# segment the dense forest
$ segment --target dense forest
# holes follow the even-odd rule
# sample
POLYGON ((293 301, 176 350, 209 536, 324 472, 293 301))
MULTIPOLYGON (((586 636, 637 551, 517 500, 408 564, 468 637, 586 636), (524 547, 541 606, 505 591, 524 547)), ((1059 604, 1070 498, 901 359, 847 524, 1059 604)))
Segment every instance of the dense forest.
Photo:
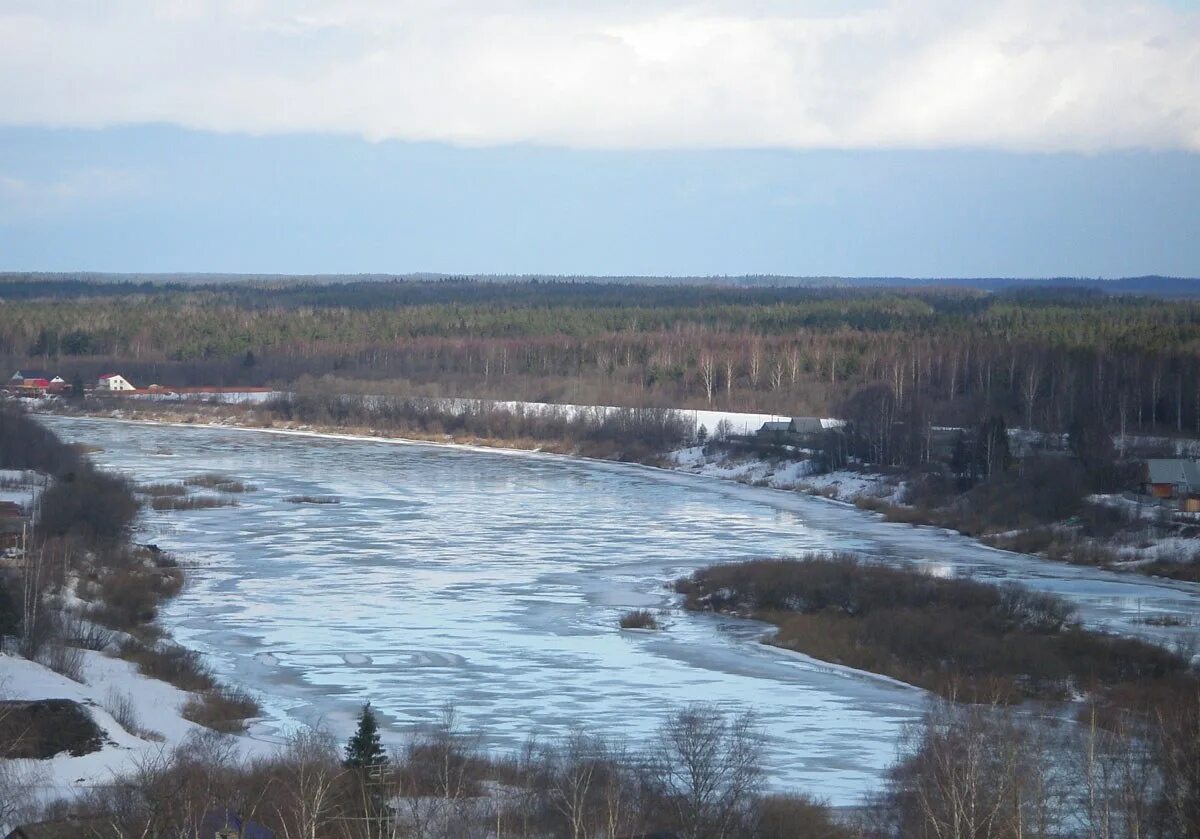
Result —
POLYGON ((1110 294, 1084 287, 1018 287, 993 293, 961 288, 640 285, 611 282, 438 280, 382 282, 266 282, 213 285, 30 280, 0 281, 0 352, 10 364, 53 368, 69 380, 116 368, 139 385, 291 385, 304 378, 329 378, 343 391, 437 396, 446 395, 621 405, 874 416, 880 428, 906 418, 921 424, 972 425, 996 415, 1015 425, 1063 431, 1083 415, 1113 431, 1200 433, 1200 302, 1110 294))

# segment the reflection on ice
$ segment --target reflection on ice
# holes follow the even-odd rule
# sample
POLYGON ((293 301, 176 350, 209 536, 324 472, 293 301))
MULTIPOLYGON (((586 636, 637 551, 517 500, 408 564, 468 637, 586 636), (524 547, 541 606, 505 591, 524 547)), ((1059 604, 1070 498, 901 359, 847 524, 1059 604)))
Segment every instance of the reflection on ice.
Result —
POLYGON ((262 693, 270 723, 322 722, 345 736, 360 702, 370 699, 397 739, 406 725, 430 721, 449 700, 499 748, 516 747, 532 733, 553 737, 575 726, 635 739, 648 733, 672 707, 695 699, 755 710, 770 736, 770 762, 779 781, 846 803, 875 783, 891 758, 901 726, 921 713, 922 692, 759 645, 764 628, 748 622, 673 612, 664 633, 621 633, 617 616, 629 608, 673 609, 674 599, 664 583, 703 564, 816 550, 854 550, 883 561, 920 563, 935 572, 1014 580, 1073 598, 1088 623, 1165 640, 1178 630, 1141 625, 1139 612, 1197 615, 1197 588, 1053 564, 984 548, 942 531, 886 524, 866 513, 819 499, 643 469, 557 458, 199 428, 157 427, 107 421, 47 418, 62 435, 103 447, 99 462, 142 481, 177 480, 201 470, 226 472, 260 488, 239 497, 240 507, 146 515, 145 538, 179 554, 191 566, 186 591, 165 610, 164 620, 181 641, 206 653, 218 671, 262 693), (297 505, 283 500, 296 495, 338 496, 337 505, 297 505))

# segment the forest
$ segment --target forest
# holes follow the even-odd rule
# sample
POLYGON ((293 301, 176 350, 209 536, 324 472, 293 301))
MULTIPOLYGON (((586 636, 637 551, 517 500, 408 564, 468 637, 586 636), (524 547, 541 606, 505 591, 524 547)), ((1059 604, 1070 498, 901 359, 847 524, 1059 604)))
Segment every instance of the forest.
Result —
MULTIPOLYGON (((913 426, 973 426, 995 415, 1011 425, 1063 432, 1083 416, 1113 432, 1200 433, 1200 302, 1106 293, 1080 286, 1013 287, 992 293, 969 288, 682 285, 673 286, 559 280, 489 281, 455 279, 379 282, 278 281, 236 284, 114 283, 17 277, 0 282, 0 351, 11 367, 34 366, 85 380, 115 367, 136 384, 292 386, 301 381, 326 379, 342 392, 515 399, 638 407, 706 408, 831 416, 872 413, 883 428, 905 419, 913 426)), ((880 443, 879 461, 903 461, 901 447, 880 443)))

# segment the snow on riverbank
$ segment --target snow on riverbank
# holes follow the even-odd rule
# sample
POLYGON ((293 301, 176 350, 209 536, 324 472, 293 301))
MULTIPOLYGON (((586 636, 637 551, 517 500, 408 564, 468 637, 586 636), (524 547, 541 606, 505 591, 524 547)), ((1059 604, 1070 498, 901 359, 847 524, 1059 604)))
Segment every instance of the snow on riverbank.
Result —
POLYGON ((772 460, 697 446, 693 446, 673 452, 667 458, 666 467, 679 471, 776 489, 802 491, 852 503, 860 497, 884 498, 893 501, 903 488, 896 479, 879 473, 838 470, 817 474, 815 461, 805 459, 772 460))
MULTIPOLYGON (((96 752, 76 757, 64 752, 47 760, 17 760, 5 762, 5 777, 18 780, 33 803, 68 798, 94 787, 112 783, 121 775, 158 758, 193 735, 208 730, 183 718, 181 710, 191 695, 171 685, 141 675, 132 663, 94 651, 83 651, 83 683, 76 682, 31 660, 0 653, 0 699, 11 700, 67 699, 82 704, 104 734, 106 744, 96 752), (133 713, 125 718, 132 732, 115 719, 110 709, 125 702, 133 713)), ((246 737, 230 739, 243 754, 257 753, 265 745, 246 737)))

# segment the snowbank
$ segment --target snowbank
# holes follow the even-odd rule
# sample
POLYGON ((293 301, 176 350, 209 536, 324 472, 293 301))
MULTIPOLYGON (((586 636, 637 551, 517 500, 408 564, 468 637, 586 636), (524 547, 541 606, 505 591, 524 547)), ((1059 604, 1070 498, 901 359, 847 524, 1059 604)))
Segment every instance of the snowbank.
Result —
MULTIPOLYGON (((191 695, 169 684, 140 675, 132 663, 92 651, 84 651, 83 685, 32 661, 0 653, 0 699, 69 699, 86 707, 96 724, 105 732, 106 744, 99 751, 77 757, 64 753, 48 760, 19 760, 6 762, 11 776, 22 778, 37 800, 45 802, 70 797, 87 788, 105 784, 172 749, 194 733, 208 730, 183 718, 180 711, 191 695), (131 732, 122 726, 108 709, 114 707, 114 700, 126 701, 132 710, 131 732)), ((233 739, 243 754, 257 753, 267 746, 245 736, 233 739)))

